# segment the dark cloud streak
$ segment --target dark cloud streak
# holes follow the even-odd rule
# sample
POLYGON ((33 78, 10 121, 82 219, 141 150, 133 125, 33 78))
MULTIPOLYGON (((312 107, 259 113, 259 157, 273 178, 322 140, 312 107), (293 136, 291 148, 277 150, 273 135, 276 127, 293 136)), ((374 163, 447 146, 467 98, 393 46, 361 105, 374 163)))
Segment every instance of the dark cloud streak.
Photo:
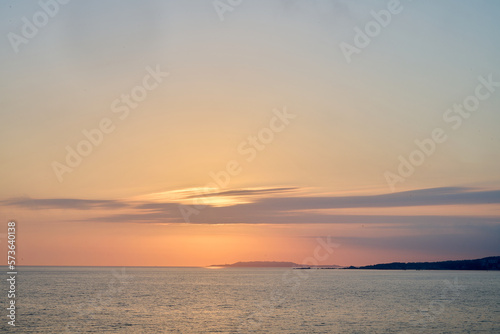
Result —
POLYGON ((115 200, 99 200, 77 199, 64 198, 46 199, 37 199, 26 197, 21 198, 14 198, 6 200, 0 202, 1 206, 14 206, 32 209, 71 209, 84 210, 96 208, 103 209, 112 209, 123 208, 129 206, 126 202, 115 200))
MULTIPOLYGON (((277 197, 256 198, 254 202, 222 207, 188 207, 198 213, 189 216, 190 223, 197 224, 243 223, 248 224, 285 224, 328 223, 337 224, 341 223, 364 224, 376 223, 381 224, 407 224, 412 223, 425 224, 438 222, 442 224, 475 222, 480 223, 498 223, 500 217, 430 216, 356 215, 344 215, 319 211, 326 209, 411 207, 426 206, 495 204, 500 203, 500 190, 480 190, 471 188, 443 187, 402 192, 382 195, 360 196, 285 197, 281 195, 277 197)), ((4 206, 16 206, 34 210, 45 209, 71 209, 80 210, 103 209, 116 210, 125 208, 129 211, 92 218, 91 221, 111 222, 154 222, 185 223, 180 211, 178 203, 138 202, 131 202, 119 200, 55 199, 14 198, 0 202, 4 206)), ((239 190, 226 191, 216 195, 220 196, 248 196, 268 194, 280 194, 299 189, 292 187, 239 190)))

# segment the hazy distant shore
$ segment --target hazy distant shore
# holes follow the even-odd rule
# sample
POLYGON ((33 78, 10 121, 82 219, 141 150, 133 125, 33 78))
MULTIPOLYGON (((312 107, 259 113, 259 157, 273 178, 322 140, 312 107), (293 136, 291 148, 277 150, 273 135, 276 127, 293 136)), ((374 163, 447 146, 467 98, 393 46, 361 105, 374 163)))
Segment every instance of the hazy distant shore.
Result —
POLYGON ((299 264, 292 262, 264 261, 237 262, 232 264, 226 264, 212 265, 208 267, 239 268, 282 268, 305 269, 364 269, 387 270, 500 270, 500 256, 493 256, 479 259, 431 262, 398 262, 378 264, 363 266, 350 266, 328 265, 311 265, 299 264))
POLYGON ((299 264, 292 262, 267 261, 266 261, 252 261, 248 262, 238 262, 231 264, 226 264, 212 265, 208 267, 222 267, 245 268, 318 268, 333 269, 342 268, 342 266, 334 265, 320 265, 314 266, 299 264))

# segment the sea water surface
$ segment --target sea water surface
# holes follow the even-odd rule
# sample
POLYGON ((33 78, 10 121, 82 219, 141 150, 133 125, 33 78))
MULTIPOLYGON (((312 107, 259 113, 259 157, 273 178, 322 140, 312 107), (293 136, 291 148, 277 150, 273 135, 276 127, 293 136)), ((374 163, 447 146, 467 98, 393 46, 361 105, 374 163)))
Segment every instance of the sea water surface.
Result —
MULTIPOLYGON (((0 326, 0 332, 6 329, 21 333, 269 333, 500 333, 500 272, 474 271, 385 271, 363 270, 309 270, 242 268, 209 269, 203 268, 72 267, 22 267, 18 269, 16 299, 16 328, 7 325, 7 298, 2 298, 3 320, 0 326)), ((2 290, 7 293, 7 285, 3 279, 2 290)))

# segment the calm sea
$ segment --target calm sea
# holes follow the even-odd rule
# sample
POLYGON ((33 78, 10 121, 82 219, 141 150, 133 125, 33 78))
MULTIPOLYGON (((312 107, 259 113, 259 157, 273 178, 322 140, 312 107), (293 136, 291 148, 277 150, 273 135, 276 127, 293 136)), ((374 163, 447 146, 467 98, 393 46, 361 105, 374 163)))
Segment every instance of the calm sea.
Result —
POLYGON ((7 284, 2 279, 2 320, 0 331, 9 330, 21 333, 204 333, 477 333, 500 333, 500 272, 309 270, 236 268, 226 269, 182 268, 129 268, 23 267, 18 269, 16 301, 17 309, 15 330, 7 325, 7 284))

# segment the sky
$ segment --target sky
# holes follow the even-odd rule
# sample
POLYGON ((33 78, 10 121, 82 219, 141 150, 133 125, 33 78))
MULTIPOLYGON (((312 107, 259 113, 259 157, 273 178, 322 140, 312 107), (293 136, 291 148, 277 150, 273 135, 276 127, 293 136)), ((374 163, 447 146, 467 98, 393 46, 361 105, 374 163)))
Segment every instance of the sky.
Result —
POLYGON ((205 1, 17 1, 7 0, 0 3, 0 172, 0 248, 7 253, 7 222, 15 220, 18 265, 120 266, 203 266, 241 261, 286 261, 314 264, 361 265, 397 261, 435 261, 500 255, 500 26, 500 4, 496 1, 309 1, 305 0, 205 1))

